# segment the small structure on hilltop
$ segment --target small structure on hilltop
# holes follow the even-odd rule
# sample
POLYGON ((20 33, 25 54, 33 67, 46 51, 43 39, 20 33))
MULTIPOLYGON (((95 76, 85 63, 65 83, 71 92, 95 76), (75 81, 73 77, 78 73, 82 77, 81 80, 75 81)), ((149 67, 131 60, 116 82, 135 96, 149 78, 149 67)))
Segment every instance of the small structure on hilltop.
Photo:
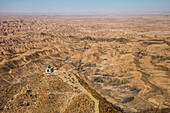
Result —
POLYGON ((46 70, 46 73, 52 73, 54 70, 52 66, 51 68, 50 64, 46 70))

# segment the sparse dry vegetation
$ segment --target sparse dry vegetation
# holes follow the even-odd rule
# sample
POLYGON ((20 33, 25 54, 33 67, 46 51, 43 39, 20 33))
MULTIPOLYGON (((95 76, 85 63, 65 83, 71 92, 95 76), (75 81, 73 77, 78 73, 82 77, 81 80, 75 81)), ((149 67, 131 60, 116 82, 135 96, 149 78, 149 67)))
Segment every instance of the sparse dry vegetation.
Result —
POLYGON ((85 112, 96 112, 97 107, 100 113, 129 112, 168 113, 170 106, 170 79, 169 75, 170 71, 170 17, 163 14, 133 14, 126 15, 117 14, 113 15, 80 15, 22 15, 0 15, 0 112, 43 112, 85 112), (52 95, 45 96, 43 92, 48 91, 54 92, 57 91, 69 91, 75 92, 71 95, 52 95), (42 74, 49 64, 60 72, 51 75, 42 74))

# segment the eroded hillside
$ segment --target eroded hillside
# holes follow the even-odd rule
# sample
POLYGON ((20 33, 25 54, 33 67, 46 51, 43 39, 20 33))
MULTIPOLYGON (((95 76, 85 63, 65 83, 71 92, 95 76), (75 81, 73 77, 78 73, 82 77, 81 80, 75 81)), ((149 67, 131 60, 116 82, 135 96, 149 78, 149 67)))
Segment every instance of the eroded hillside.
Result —
POLYGON ((113 111, 117 110, 121 112, 122 109, 127 112, 137 112, 153 108, 157 108, 161 109, 170 107, 170 70, 170 50, 169 46, 170 42, 170 19, 168 14, 166 15, 162 14, 158 15, 103 15, 59 16, 47 15, 49 16, 31 15, 0 15, 0 85, 0 112, 21 112, 31 112, 37 110, 36 112, 44 111, 48 110, 58 112, 79 112, 82 110, 85 112, 94 112, 99 105, 98 111, 102 112, 108 112, 103 110, 113 111), (48 75, 44 74, 46 67, 50 64, 59 72, 65 72, 66 74, 57 75, 57 74, 48 75), (57 91, 66 92, 70 91, 75 93, 63 95, 44 95, 45 91, 48 93, 57 91), (71 77, 68 73, 71 75, 77 76, 74 81, 70 82, 71 77), (83 87, 86 92, 83 92, 83 87))

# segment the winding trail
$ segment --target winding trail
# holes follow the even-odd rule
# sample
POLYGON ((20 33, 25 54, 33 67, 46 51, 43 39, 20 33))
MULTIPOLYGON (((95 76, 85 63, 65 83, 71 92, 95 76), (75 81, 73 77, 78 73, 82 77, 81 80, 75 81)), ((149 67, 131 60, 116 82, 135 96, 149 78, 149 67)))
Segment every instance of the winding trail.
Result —
POLYGON ((93 109, 95 109, 95 113, 99 113, 99 100, 98 100, 92 96, 92 94, 87 91, 79 82, 77 78, 73 73, 69 72, 62 71, 58 70, 55 70, 53 74, 53 75, 57 75, 59 77, 65 82, 70 85, 74 87, 76 87, 80 90, 83 91, 81 92, 87 95, 92 99, 90 100, 93 100, 95 104, 95 108, 93 109))

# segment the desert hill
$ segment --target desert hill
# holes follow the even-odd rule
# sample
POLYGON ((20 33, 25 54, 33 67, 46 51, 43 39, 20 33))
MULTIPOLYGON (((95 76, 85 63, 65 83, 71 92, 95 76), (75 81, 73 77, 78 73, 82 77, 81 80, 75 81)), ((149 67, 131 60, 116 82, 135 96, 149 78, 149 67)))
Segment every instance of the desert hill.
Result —
POLYGON ((102 113, 115 111, 124 112, 139 112, 146 111, 149 109, 165 109, 170 107, 170 70, 170 47, 170 21, 169 14, 136 14, 122 15, 118 14, 112 15, 34 15, 4 15, 0 15, 0 85, 0 112, 47 112, 48 110, 51 112, 93 112, 98 111, 102 113), (44 74, 45 70, 49 64, 53 66, 56 71, 50 75, 44 74), (67 94, 47 94, 57 92, 64 92, 67 94))

